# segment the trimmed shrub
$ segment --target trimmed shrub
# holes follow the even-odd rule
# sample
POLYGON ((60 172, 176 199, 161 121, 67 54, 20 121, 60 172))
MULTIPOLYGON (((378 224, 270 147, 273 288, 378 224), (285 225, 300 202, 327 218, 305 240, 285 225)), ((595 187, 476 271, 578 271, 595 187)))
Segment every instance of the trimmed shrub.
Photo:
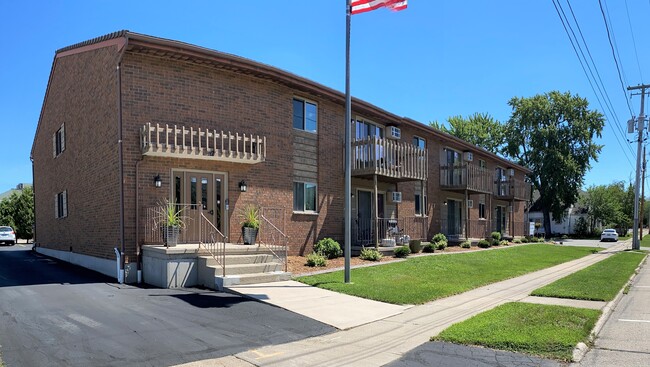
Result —
POLYGON ((394 251, 394 256, 400 258, 404 258, 408 256, 411 252, 409 248, 410 247, 404 246, 399 246, 401 247, 397 247, 394 251))
POLYGON ((373 261, 378 261, 383 257, 382 253, 377 250, 373 248, 363 248, 360 253, 360 258, 364 260, 373 261))
POLYGON ((461 248, 470 248, 471 246, 471 241, 467 240, 463 242, 460 245, 461 248))
POLYGON ((409 248, 412 254, 413 253, 418 253, 420 252, 422 248, 421 241, 419 240, 410 240, 409 243, 409 248))
POLYGON ((489 241, 485 239, 480 239, 482 240, 478 241, 478 247, 483 248, 487 248, 491 247, 491 245, 489 241))
POLYGON ((519 239, 520 243, 528 243, 529 241, 527 237, 524 237, 519 239))
POLYGON ((515 244, 521 244, 522 242, 522 240, 520 239, 514 239, 512 242, 515 244))
POLYGON ((447 246, 448 242, 446 237, 443 233, 439 233, 435 235, 434 235, 431 241, 432 244, 434 244, 436 250, 444 250, 447 246))
POLYGON ((502 240, 498 243, 502 246, 508 246, 509 244, 508 240, 502 240))
POLYGON ((422 251, 425 253, 434 253, 435 249, 435 245, 432 243, 428 243, 424 245, 422 251))
POLYGON ((501 233, 495 231, 490 234, 490 238, 494 240, 494 242, 497 242, 501 240, 501 233))
POLYGON ((314 246, 314 251, 321 254, 329 259, 333 259, 342 256, 343 252, 338 242, 330 238, 325 238, 318 241, 314 246))
POLYGON ((306 265, 312 267, 322 267, 326 266, 327 262, 327 260, 324 255, 321 254, 317 252, 314 252, 308 255, 307 256, 307 260, 306 265))

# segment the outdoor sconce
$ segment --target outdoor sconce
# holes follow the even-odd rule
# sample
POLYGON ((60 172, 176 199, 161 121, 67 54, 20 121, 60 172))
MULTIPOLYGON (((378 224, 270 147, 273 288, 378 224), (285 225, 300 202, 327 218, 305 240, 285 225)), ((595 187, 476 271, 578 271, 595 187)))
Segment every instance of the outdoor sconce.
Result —
POLYGON ((162 185, 162 180, 159 174, 157 174, 154 178, 154 184, 156 188, 160 188, 162 185))
POLYGON ((245 180, 241 180, 239 183, 239 187, 241 192, 246 192, 247 190, 247 184, 245 180))
POLYGON ((446 199, 443 203, 444 206, 447 206, 447 202, 446 199))

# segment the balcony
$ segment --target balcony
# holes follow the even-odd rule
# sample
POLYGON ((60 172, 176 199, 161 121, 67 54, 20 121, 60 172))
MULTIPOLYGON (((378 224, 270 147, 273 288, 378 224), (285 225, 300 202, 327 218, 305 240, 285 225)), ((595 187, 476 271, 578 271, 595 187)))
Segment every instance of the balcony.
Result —
POLYGON ((467 191, 471 193, 491 193, 494 180, 493 172, 475 165, 468 165, 461 166, 440 166, 440 185, 443 190, 454 191, 467 191))
POLYGON ((502 180, 495 182, 494 189, 494 194, 497 199, 506 200, 525 201, 530 199, 530 184, 522 180, 511 178, 507 178, 503 177, 502 180))
POLYGON ((266 157, 266 138, 257 136, 212 130, 181 126, 173 126, 147 123, 140 130, 140 137, 142 154, 149 156, 196 159, 233 162, 237 163, 254 164, 264 162, 266 157))
POLYGON ((366 178, 370 178, 374 175, 382 176, 389 181, 397 182, 402 181, 427 180, 427 172, 428 162, 426 149, 421 149, 409 143, 401 142, 373 137, 364 139, 356 140, 351 143, 352 167, 352 176, 366 178))

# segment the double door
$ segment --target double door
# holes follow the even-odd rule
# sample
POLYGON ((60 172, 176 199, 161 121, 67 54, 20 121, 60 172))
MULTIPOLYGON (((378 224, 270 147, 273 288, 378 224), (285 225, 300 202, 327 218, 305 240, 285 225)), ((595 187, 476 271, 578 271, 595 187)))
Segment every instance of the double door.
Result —
POLYGON ((186 218, 186 227, 182 239, 187 243, 198 242, 202 231, 207 229, 202 223, 201 213, 225 236, 228 236, 228 209, 227 186, 227 173, 181 170, 173 170, 172 201, 181 207, 186 218))

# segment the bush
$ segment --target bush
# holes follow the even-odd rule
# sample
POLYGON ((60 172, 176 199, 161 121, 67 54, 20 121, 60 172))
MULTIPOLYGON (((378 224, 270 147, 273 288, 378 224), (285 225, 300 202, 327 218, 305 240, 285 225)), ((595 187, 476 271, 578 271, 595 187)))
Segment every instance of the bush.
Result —
POLYGON ((378 261, 383 257, 382 253, 377 250, 373 248, 362 248, 361 252, 359 257, 364 260, 373 261, 378 261))
POLYGON ((314 246, 314 251, 321 254, 329 259, 333 259, 342 256, 343 252, 338 242, 330 238, 324 238, 317 242, 314 246))
POLYGON ((468 240, 465 241, 460 244, 461 249, 462 248, 470 248, 471 246, 471 242, 468 240))
POLYGON ((495 243, 501 240, 501 234, 502 233, 494 231, 496 232, 492 232, 490 236, 494 241, 495 243))
POLYGON ((321 254, 317 252, 313 252, 307 256, 307 260, 306 265, 312 267, 322 267, 326 266, 327 262, 327 260, 324 255, 321 254))
POLYGON ((434 253, 435 249, 435 245, 432 243, 426 243, 428 244, 424 245, 422 251, 425 253, 434 253))
POLYGON ((447 246, 448 242, 446 237, 443 233, 439 233, 435 235, 434 235, 431 241, 431 242, 437 250, 444 250, 447 246))
POLYGON ((568 239, 569 238, 568 235, 565 234, 561 236, 561 239, 568 239))
POLYGON ((524 238, 519 239, 520 243, 528 243, 529 241, 530 240, 526 237, 522 237, 524 238))
POLYGON ((502 246, 508 246, 509 244, 508 240, 502 240, 498 243, 502 246))
POLYGON ((489 248, 491 246, 489 241, 485 239, 483 239, 479 241, 477 245, 481 248, 489 248))
POLYGON ((516 244, 521 244, 522 242, 522 240, 520 239, 514 239, 512 242, 516 244))
POLYGON ((394 251, 394 256, 400 258, 404 258, 408 256, 411 252, 409 248, 410 247, 404 246, 399 246, 401 247, 397 247, 394 251))
POLYGON ((419 253, 421 250, 422 249, 421 242, 420 240, 410 240, 409 243, 409 248, 412 254, 413 253, 419 253))

